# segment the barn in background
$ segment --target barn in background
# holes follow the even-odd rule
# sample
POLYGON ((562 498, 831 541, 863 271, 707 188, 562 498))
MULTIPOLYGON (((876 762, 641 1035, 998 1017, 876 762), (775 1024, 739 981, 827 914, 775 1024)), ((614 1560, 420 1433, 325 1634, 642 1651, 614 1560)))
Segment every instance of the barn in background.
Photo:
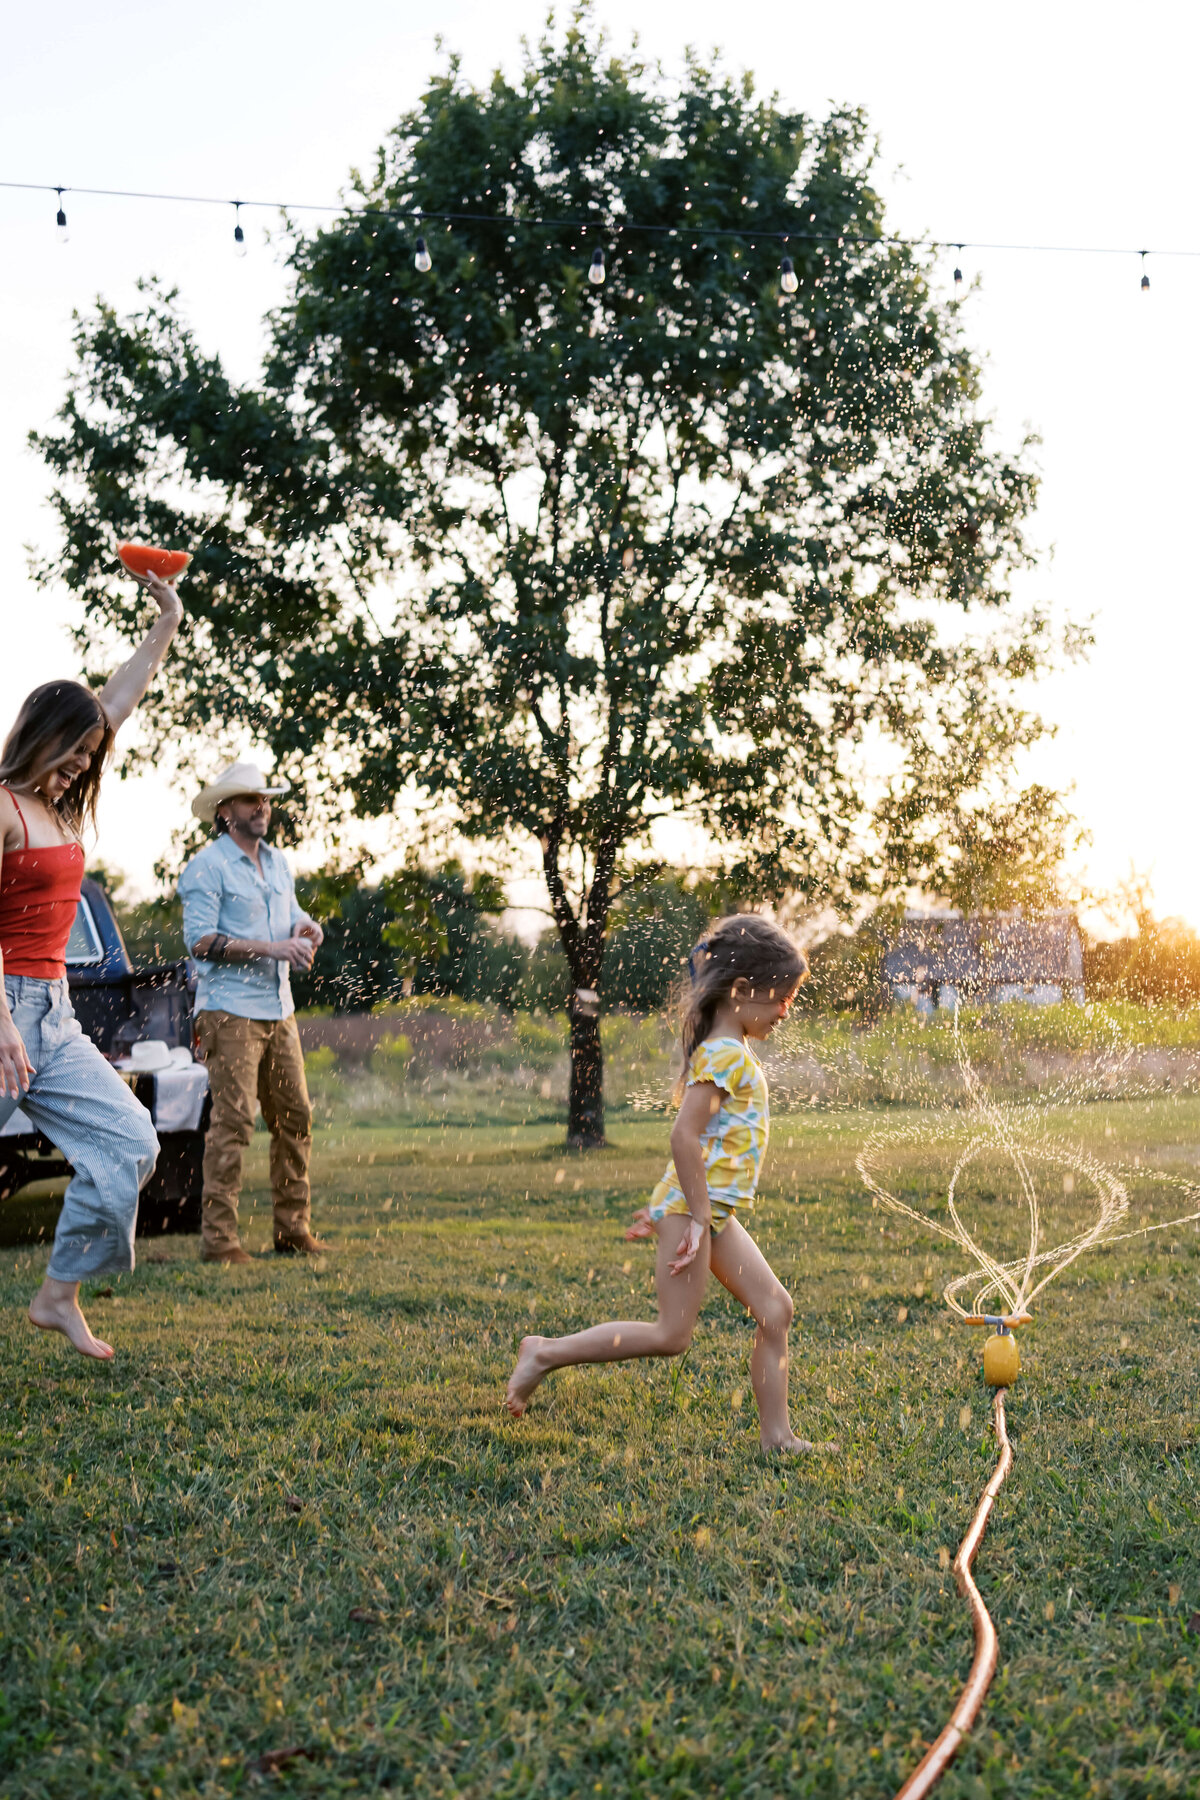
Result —
POLYGON ((1083 945, 1075 914, 1063 910, 1030 920, 1020 913, 965 916, 958 913, 907 913, 900 929, 889 942, 884 959, 885 974, 894 1002, 911 1004, 924 1013, 961 1004, 1021 1002, 1043 1005, 1084 1000, 1083 945))

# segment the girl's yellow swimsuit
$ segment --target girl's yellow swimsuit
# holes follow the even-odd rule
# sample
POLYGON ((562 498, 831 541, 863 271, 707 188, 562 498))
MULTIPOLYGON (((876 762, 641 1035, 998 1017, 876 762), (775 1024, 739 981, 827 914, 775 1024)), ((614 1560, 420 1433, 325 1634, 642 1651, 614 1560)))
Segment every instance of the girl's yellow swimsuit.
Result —
MULTIPOLYGON (((708 1191, 713 1215, 713 1231, 718 1234, 737 1211, 751 1209, 769 1134, 769 1098, 765 1075, 757 1058, 744 1040, 722 1037, 703 1041, 693 1053, 688 1066, 687 1086, 710 1082, 721 1090, 721 1106, 701 1134, 708 1191)), ((652 1220, 688 1211, 672 1159, 650 1198, 648 1212, 652 1220)))

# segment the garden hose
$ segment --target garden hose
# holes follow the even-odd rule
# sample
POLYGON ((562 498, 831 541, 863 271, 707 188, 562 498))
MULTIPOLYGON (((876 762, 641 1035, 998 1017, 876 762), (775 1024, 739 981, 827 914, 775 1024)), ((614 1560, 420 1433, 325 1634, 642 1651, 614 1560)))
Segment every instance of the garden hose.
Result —
POLYGON ((974 1723, 995 1672, 999 1654, 995 1627, 972 1576, 972 1565, 996 1497, 1012 1466, 1012 1452, 1006 1429, 1003 1386, 997 1386, 993 1403, 994 1427, 1001 1454, 953 1564, 958 1589, 972 1608, 975 1652, 968 1678, 953 1714, 912 1775, 898 1791, 895 1800, 916 1800, 930 1793, 951 1762, 974 1723))

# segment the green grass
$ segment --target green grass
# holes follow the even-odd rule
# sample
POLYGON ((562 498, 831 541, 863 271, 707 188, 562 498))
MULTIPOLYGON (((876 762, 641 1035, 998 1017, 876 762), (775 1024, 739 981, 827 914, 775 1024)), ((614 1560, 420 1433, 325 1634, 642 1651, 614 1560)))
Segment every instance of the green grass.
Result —
MULTIPOLYGON (((648 1306, 649 1251, 623 1242, 620 1225, 661 1167, 663 1121, 618 1121, 613 1149, 585 1160, 563 1154, 559 1124, 322 1132, 316 1154, 317 1224, 343 1248, 319 1267, 267 1257, 240 1271, 200 1266, 194 1240, 163 1241, 88 1312, 121 1349, 115 1365, 95 1369, 24 1326, 20 1309, 45 1265, 45 1249, 21 1242, 2 1252, 0 1463, 0 1790, 7 1796, 174 1796, 249 1793, 504 1796, 890 1796, 947 1716, 971 1657, 968 1616, 938 1558, 957 1543, 995 1459, 975 1336, 950 1322, 935 1296, 954 1264, 862 1199, 853 1154, 877 1113, 779 1119, 757 1231, 797 1301, 792 1388, 798 1429, 842 1440, 840 1456, 781 1468, 757 1455, 745 1317, 716 1289, 685 1362, 558 1373, 516 1424, 499 1407, 515 1341, 533 1324, 556 1331, 648 1306), (260 1784, 254 1760, 296 1746, 309 1752, 260 1784)), ((1196 1422, 1200 1240, 1190 1229, 1095 1256, 1049 1292, 1008 1409, 1016 1456, 976 1568, 1001 1632, 1001 1668, 977 1731, 939 1790, 944 1796, 1184 1796, 1200 1786, 1199 1644, 1186 1622, 1200 1603, 1196 1422)), ((1053 1121, 1102 1153, 1186 1169, 1200 1156, 1200 1103, 1190 1098, 1089 1107, 1053 1121)), ((252 1151, 250 1247, 270 1241, 262 1137, 252 1151)), ((911 1166, 912 1190, 931 1192, 936 1170, 911 1166)))

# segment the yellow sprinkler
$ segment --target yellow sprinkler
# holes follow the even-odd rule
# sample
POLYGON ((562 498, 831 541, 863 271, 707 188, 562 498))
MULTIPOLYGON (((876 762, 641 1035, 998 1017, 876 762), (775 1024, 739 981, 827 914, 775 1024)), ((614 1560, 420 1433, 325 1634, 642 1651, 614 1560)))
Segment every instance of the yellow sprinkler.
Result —
POLYGON ((1014 1327, 1033 1322, 1030 1314, 1023 1312, 1018 1314, 1000 1315, 967 1315, 966 1323, 976 1325, 990 1325, 996 1328, 995 1334, 987 1339, 984 1344, 983 1369, 985 1380, 994 1388, 1006 1388, 1013 1384, 1020 1370, 1020 1360, 1017 1344, 1012 1332, 1014 1327))

